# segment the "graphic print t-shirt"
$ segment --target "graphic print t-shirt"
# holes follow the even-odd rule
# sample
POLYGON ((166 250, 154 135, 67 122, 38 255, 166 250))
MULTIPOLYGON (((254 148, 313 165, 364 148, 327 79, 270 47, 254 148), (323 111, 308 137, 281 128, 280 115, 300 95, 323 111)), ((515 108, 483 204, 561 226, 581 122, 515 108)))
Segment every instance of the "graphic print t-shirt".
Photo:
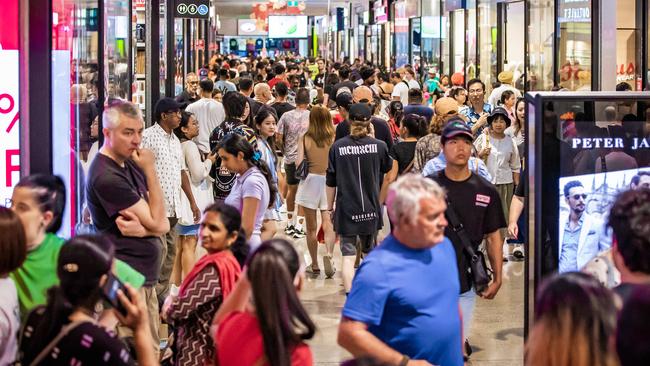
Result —
POLYGON ((379 196, 383 175, 392 169, 392 160, 389 155, 387 146, 384 142, 368 136, 358 139, 348 136, 334 142, 330 150, 326 181, 327 186, 337 188, 336 207, 334 222, 336 232, 340 235, 367 235, 374 234, 383 226, 379 196))
MULTIPOLYGON (((246 138, 253 146, 257 151, 257 140, 254 130, 238 121, 232 120, 227 120, 214 130, 210 136, 209 142, 211 151, 215 150, 222 139, 230 133, 236 133, 246 138)), ((225 168, 221 166, 221 159, 217 158, 210 174, 214 179, 214 194, 215 200, 223 201, 229 194, 235 182, 236 175, 225 168)))

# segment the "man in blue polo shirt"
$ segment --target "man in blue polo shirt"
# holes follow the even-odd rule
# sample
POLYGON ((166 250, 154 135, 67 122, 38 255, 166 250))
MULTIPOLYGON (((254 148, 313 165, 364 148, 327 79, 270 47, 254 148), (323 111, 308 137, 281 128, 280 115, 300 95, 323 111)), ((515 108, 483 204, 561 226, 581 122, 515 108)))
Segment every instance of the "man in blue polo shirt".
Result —
POLYGON ((391 185, 386 201, 394 232, 364 259, 353 281, 352 288, 342 312, 343 317, 339 328, 338 343, 355 356, 369 356, 381 363, 393 365, 432 365, 463 366, 461 324, 459 310, 459 284, 455 253, 452 243, 443 235, 447 222, 444 215, 446 208, 445 193, 437 183, 417 175, 405 175, 391 185))

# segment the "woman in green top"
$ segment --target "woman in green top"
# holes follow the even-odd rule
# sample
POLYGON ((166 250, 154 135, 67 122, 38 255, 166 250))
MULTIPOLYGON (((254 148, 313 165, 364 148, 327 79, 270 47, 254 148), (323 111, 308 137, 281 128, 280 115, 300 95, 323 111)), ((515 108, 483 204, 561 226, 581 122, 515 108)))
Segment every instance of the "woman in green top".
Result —
POLYGON ((66 197, 65 186, 61 178, 50 175, 35 174, 22 178, 14 189, 12 196, 12 209, 20 218, 24 227, 27 245, 27 257, 22 266, 10 274, 16 285, 20 304, 21 314, 26 315, 33 307, 46 303, 46 290, 59 283, 56 273, 56 265, 60 249, 64 241, 55 235, 61 226, 66 197))
MULTIPOLYGON (((39 305, 46 304, 47 289, 59 283, 56 270, 56 266, 60 250, 65 240, 54 235, 62 226, 62 218, 66 200, 65 184, 59 176, 35 174, 23 178, 19 181, 12 194, 12 209, 20 219, 24 227, 27 245, 27 257, 22 266, 10 274, 16 286, 20 303, 21 317, 26 316, 30 310, 39 305)), ((115 261, 115 271, 122 282, 127 282, 139 289, 145 278, 123 262, 115 261)))

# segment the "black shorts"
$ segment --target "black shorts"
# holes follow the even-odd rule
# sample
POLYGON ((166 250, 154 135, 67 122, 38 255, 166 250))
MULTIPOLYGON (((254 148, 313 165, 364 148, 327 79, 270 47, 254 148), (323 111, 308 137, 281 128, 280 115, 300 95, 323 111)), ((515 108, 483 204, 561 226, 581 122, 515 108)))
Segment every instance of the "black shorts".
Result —
POLYGON ((289 185, 297 185, 301 182, 300 181, 296 176, 296 163, 290 163, 284 165, 285 172, 286 178, 286 183, 289 185))
POLYGON ((340 235, 340 245, 341 251, 343 256, 356 256, 358 248, 362 253, 367 254, 376 246, 376 239, 377 237, 375 233, 374 235, 354 235, 348 236, 340 235))

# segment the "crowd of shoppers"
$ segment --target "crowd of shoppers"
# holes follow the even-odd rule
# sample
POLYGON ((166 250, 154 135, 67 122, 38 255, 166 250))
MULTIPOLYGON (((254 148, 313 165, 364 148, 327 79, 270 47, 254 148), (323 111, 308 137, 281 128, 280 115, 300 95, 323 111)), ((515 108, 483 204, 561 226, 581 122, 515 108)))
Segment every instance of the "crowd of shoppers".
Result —
MULTIPOLYGON (((213 57, 207 74, 186 74, 186 89, 175 98, 161 98, 154 107, 153 120, 146 123, 136 105, 116 99, 103 108, 103 145, 89 161, 84 191, 93 235, 77 235, 67 241, 57 236, 65 212, 66 188, 58 176, 36 175, 24 176, 13 191, 11 210, 0 207, 0 366, 17 361, 25 365, 137 364, 278 366, 315 364, 308 343, 318 331, 299 297, 307 275, 320 276, 321 264, 328 282, 339 268, 346 298, 338 331, 338 343, 356 358, 378 365, 461 365, 471 356, 470 331, 477 299, 494 300, 504 282, 503 260, 525 258, 521 247, 510 256, 503 246, 507 239, 520 240, 525 190, 520 174, 525 162, 525 105, 507 72, 498 75, 500 84, 486 99, 486 85, 478 78, 464 83, 464 75, 443 76, 430 69, 422 84, 410 65, 386 73, 371 64, 331 63, 321 59, 293 62, 290 58, 246 60, 213 57), (474 256, 485 251, 492 278, 480 283, 475 280, 474 256), (307 258, 284 236, 294 240, 306 236, 307 258), (342 254, 341 264, 334 264, 336 242, 342 254), (325 252, 319 259, 319 244, 325 243, 325 252)), ((615 241, 610 254, 621 281, 612 291, 573 264, 545 281, 537 295, 535 322, 525 348, 526 365, 638 365, 648 361, 648 316, 650 276, 650 194, 641 171, 632 190, 618 196, 607 218, 615 241)), ((565 187, 567 200, 580 200, 579 183, 565 187)))

